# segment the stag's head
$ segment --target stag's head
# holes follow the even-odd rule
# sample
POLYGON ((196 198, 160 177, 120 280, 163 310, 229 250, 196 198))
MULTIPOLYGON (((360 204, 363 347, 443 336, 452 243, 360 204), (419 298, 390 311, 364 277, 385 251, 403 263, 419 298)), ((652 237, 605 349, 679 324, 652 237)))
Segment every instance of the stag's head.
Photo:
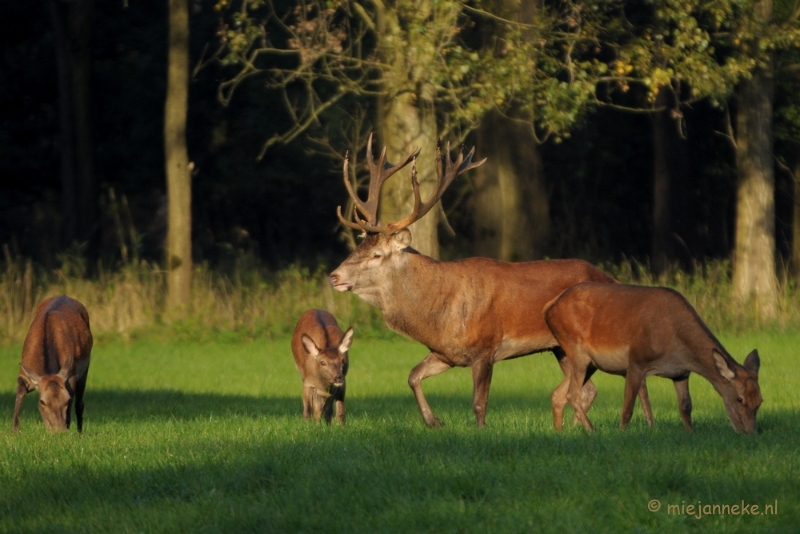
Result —
POLYGON ((72 366, 71 363, 62 367, 58 374, 40 375, 24 365, 20 365, 22 377, 28 380, 29 386, 36 390, 39 395, 38 407, 47 429, 54 432, 68 430, 67 423, 68 413, 73 392, 69 379, 72 366))
POLYGON ((383 149, 377 163, 373 159, 371 134, 367 144, 367 162, 370 178, 367 201, 362 201, 354 190, 349 178, 349 156, 345 156, 343 173, 345 186, 354 203, 353 222, 343 216, 340 205, 337 209, 337 215, 345 226, 362 232, 364 239, 351 254, 330 276, 330 282, 337 291, 352 291, 371 303, 379 305, 381 288, 389 270, 395 269, 404 262, 404 252, 408 252, 412 237, 408 227, 421 218, 435 206, 447 188, 457 176, 482 164, 486 159, 473 163, 474 148, 465 156, 460 151, 455 162, 451 161, 449 142, 446 156, 442 154, 441 145, 437 146, 436 157, 437 185, 429 199, 423 202, 420 197, 416 168, 416 158, 420 149, 413 149, 397 164, 388 163, 386 159, 386 148, 383 149), (378 220, 378 207, 381 189, 386 180, 411 161, 411 181, 414 197, 414 202, 411 214, 400 221, 385 223, 378 220))
POLYGON ((348 351, 352 343, 353 337, 353 329, 351 326, 345 333, 339 345, 334 347, 318 347, 310 336, 303 334, 301 338, 302 343, 305 349, 315 360, 318 366, 319 376, 327 383, 338 387, 343 386, 349 363, 348 351))
POLYGON ((746 358, 743 367, 730 361, 714 348, 713 358, 716 369, 727 382, 728 386, 721 391, 729 420, 736 431, 742 433, 751 433, 756 431, 757 427, 756 414, 762 403, 762 398, 758 381, 758 373, 760 365, 760 359, 757 350, 753 350, 746 358))

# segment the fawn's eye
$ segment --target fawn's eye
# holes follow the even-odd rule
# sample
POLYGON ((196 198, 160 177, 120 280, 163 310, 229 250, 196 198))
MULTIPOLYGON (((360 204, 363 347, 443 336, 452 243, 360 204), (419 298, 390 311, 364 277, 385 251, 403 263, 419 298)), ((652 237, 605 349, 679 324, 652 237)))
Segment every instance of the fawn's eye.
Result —
POLYGON ((737 397, 737 402, 742 403, 743 403, 743 398, 741 397, 737 397))
POLYGON ((327 366, 327 364, 324 360, 320 360, 320 362, 319 362, 321 366, 327 366))

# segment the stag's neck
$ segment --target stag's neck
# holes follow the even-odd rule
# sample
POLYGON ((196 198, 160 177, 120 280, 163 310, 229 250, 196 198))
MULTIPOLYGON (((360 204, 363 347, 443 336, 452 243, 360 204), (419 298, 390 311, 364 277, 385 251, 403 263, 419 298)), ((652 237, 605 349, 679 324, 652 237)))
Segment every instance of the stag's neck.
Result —
POLYGON ((455 292, 453 277, 446 276, 447 264, 415 252, 403 252, 404 263, 402 268, 394 270, 387 279, 387 283, 382 286, 380 302, 378 306, 382 311, 389 327, 430 347, 435 342, 436 332, 441 332, 449 320, 448 306, 455 292))

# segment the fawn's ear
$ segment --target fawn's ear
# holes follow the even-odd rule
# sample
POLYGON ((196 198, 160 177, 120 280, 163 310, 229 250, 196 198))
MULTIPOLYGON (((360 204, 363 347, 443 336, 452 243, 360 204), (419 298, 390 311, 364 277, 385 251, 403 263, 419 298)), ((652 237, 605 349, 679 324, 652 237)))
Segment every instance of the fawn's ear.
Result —
POLYGON ((349 350, 352 344, 354 331, 351 326, 345 333, 343 338, 338 348, 339 353, 344 353, 349 350))
POLYGON ((743 366, 748 370, 753 372, 757 374, 759 370, 760 366, 760 358, 757 349, 753 349, 748 355, 745 360, 743 366))
POLYGON ((316 358, 319 354, 320 350, 313 341, 307 334, 302 334, 301 341, 306 351, 312 356, 316 358))
POLYGON ((726 358, 716 349, 712 349, 712 355, 714 362, 716 368, 722 377, 730 381, 735 377, 735 372, 730 366, 726 358))
POLYGON ((22 374, 24 374, 28 381, 34 388, 38 388, 41 378, 41 376, 20 362, 20 370, 22 374))

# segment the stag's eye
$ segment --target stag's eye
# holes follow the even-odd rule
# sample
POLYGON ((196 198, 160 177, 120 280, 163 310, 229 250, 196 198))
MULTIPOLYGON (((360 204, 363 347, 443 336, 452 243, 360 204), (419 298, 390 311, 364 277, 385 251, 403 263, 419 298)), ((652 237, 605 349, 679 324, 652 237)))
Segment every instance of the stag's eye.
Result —
POLYGON ((741 405, 743 402, 743 398, 741 397, 737 397, 737 403, 738 401, 741 405))
POLYGON ((320 362, 319 362, 321 366, 327 366, 327 364, 324 360, 320 360, 320 362))
POLYGON ((45 406, 46 404, 44 400, 40 400, 39 403, 41 406, 45 406))
POLYGON ((381 253, 377 252, 374 252, 372 256, 373 259, 378 259, 382 257, 381 253))

